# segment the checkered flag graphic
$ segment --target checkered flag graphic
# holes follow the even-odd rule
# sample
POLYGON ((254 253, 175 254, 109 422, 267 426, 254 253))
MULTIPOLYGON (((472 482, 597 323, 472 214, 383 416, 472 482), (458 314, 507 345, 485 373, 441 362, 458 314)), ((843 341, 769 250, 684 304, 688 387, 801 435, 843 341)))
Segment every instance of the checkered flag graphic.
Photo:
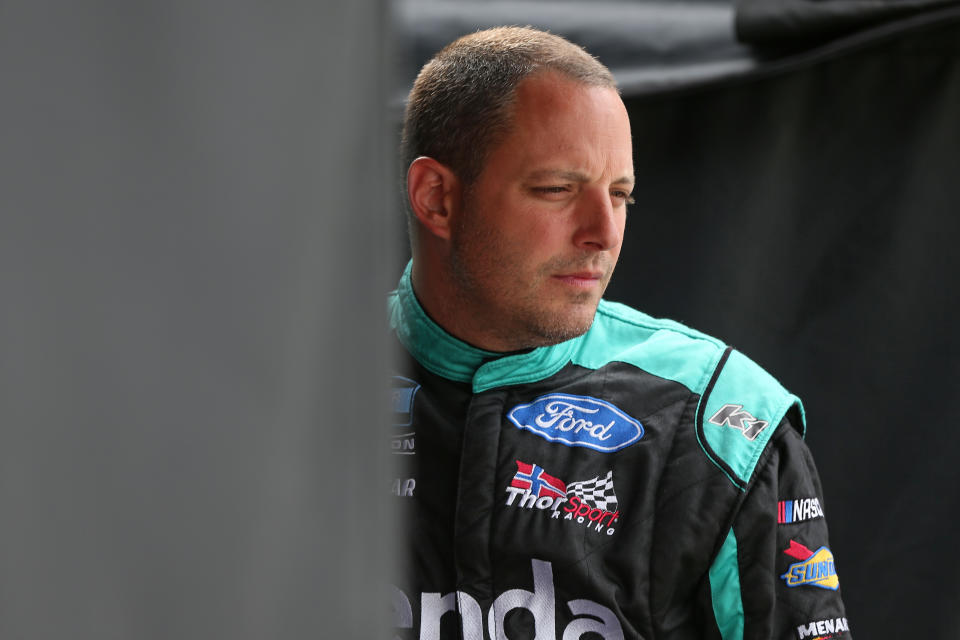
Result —
POLYGON ((604 478, 596 477, 592 479, 578 482, 567 483, 567 496, 574 495, 592 507, 612 512, 616 512, 618 503, 614 490, 612 475, 612 471, 608 471, 604 478))

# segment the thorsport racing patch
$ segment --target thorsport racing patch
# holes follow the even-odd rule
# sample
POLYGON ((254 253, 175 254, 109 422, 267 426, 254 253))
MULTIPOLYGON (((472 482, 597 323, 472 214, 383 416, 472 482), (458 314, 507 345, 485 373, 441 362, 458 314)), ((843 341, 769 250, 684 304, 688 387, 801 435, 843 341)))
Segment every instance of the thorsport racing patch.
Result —
POLYGON ((506 489, 507 497, 504 506, 526 509, 537 510, 550 513, 550 519, 559 519, 573 521, 594 531, 613 535, 615 529, 612 525, 619 519, 618 501, 614 491, 612 471, 608 471, 603 477, 599 476, 586 480, 567 483, 556 477, 548 474, 538 465, 516 460, 517 471, 506 489))

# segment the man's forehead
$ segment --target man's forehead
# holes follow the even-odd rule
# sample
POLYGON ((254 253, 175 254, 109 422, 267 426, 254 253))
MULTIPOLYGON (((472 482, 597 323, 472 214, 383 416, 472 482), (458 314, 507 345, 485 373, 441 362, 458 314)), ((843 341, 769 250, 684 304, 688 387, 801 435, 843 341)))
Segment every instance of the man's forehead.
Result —
POLYGON ((518 88, 517 99, 511 106, 509 125, 490 150, 486 166, 495 166, 510 173, 509 178, 522 181, 555 180, 582 183, 604 182, 625 186, 634 184, 632 144, 628 115, 618 93, 611 87, 583 83, 554 72, 543 72, 525 79, 518 88))

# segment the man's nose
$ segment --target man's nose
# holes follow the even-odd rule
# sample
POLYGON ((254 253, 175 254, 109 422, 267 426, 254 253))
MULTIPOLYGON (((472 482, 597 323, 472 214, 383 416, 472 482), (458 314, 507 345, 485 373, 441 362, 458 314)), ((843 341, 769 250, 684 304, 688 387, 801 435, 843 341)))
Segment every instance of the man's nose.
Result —
POLYGON ((579 247, 592 250, 609 250, 619 245, 622 234, 622 225, 624 212, 617 209, 610 194, 604 190, 597 189, 584 194, 581 202, 578 207, 578 225, 574 238, 575 244, 579 247))

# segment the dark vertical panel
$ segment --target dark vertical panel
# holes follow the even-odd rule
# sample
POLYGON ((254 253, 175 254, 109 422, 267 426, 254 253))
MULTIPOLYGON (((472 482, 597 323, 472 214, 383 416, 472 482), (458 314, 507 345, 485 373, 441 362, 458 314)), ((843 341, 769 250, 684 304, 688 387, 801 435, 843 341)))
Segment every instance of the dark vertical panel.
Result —
POLYGON ((953 514, 960 505, 960 480, 953 410, 960 393, 960 299, 957 295, 960 186, 960 30, 955 20, 885 39, 778 75, 627 101, 634 127, 639 204, 631 211, 621 264, 607 295, 658 315, 672 317, 729 341, 766 367, 805 400, 810 426, 808 440, 823 476, 832 543, 855 638, 956 638, 959 590, 953 577, 953 514))
POLYGON ((382 299, 392 277, 384 276, 399 227, 385 212, 391 150, 383 120, 386 31, 381 3, 212 3, 189 1, 146 3, 3 3, 0 7, 0 345, 0 638, 376 638, 386 599, 378 594, 379 575, 390 557, 385 499, 388 473, 376 431, 381 421, 379 383, 386 365, 382 299))

